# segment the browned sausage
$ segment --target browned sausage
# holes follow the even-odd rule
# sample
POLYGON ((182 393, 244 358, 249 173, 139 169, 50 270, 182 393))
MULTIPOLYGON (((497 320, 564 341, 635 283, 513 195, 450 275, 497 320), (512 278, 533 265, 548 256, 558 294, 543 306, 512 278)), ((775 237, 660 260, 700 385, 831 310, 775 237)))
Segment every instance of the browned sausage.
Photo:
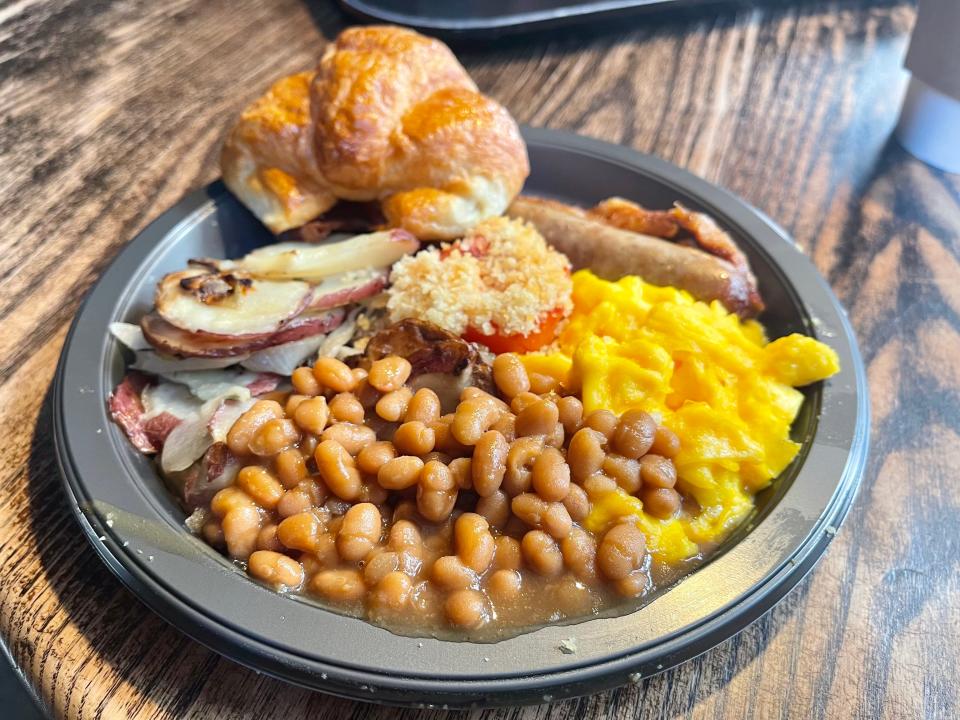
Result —
POLYGON ((530 221, 551 245, 568 257, 575 269, 588 268, 601 277, 613 280, 631 274, 640 276, 646 281, 656 285, 668 285, 687 290, 697 299, 705 301, 718 300, 730 311, 744 317, 753 316, 763 308, 752 274, 706 252, 642 234, 619 229, 588 215, 583 210, 551 200, 521 196, 508 208, 507 215, 530 221))

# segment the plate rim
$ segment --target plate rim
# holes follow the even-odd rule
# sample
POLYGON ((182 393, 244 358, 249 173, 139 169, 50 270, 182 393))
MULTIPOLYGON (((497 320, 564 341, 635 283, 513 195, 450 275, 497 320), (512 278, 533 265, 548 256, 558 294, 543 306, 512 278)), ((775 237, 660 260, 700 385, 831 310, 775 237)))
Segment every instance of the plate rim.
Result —
MULTIPOLYGON (((847 512, 863 475, 868 447, 869 405, 864 368, 850 323, 828 285, 783 230, 763 214, 725 190, 663 160, 626 148, 572 133, 536 128, 523 128, 528 144, 577 152, 613 162, 694 195, 712 209, 718 204, 716 215, 741 228, 757 223, 795 251, 838 313, 839 328, 849 346, 855 383, 856 417, 853 440, 834 495, 805 542, 795 549, 790 561, 769 575, 763 583, 750 587, 733 602, 695 625, 683 628, 663 642, 656 642, 603 661, 532 675, 495 676, 485 673, 431 682, 422 676, 388 677, 375 671, 331 665, 325 678, 315 677, 322 664, 311 658, 307 675, 290 667, 304 664, 301 657, 276 647, 262 648, 248 636, 222 638, 223 625, 175 606, 183 601, 176 597, 171 604, 168 591, 140 566, 122 562, 108 545, 98 539, 110 531, 100 513, 85 505, 83 481, 77 474, 66 436, 68 429, 63 418, 64 376, 75 332, 91 298, 110 269, 131 257, 133 241, 147 234, 167 239, 197 211, 227 193, 220 181, 189 194, 146 226, 115 258, 79 308, 66 338, 54 384, 54 436, 58 461, 71 505, 89 541, 114 574, 148 606, 180 629, 221 654, 294 683, 357 699, 411 704, 410 692, 421 696, 426 693, 449 698, 451 704, 461 705, 480 700, 484 705, 542 701, 545 687, 558 687, 563 696, 581 694, 653 674, 704 651, 748 625, 794 587, 822 555, 833 534, 847 512), (274 660, 264 663, 264 651, 274 660), (236 643, 247 647, 237 653, 236 643)), ((136 263, 142 270, 163 243, 158 243, 136 263)), ((770 262, 786 275, 779 262, 771 255, 770 262)), ((124 286, 124 295, 131 293, 132 279, 124 286)), ((228 628, 228 636, 238 635, 235 629, 228 628)), ((598 618, 581 624, 605 622, 598 618)))

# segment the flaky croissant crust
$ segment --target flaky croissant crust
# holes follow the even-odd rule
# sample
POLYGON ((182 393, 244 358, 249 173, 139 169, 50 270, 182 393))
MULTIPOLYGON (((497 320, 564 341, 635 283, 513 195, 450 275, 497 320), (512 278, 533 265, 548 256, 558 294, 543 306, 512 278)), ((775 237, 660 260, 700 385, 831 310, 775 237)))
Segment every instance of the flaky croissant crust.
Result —
POLYGON ((326 50, 316 70, 283 78, 245 110, 227 138, 221 158, 224 179, 229 188, 275 233, 300 226, 329 209, 339 199, 380 201, 388 224, 404 228, 424 239, 457 238, 479 221, 502 213, 520 190, 529 171, 526 149, 515 121, 501 105, 481 94, 449 49, 443 43, 392 25, 346 29, 326 50))

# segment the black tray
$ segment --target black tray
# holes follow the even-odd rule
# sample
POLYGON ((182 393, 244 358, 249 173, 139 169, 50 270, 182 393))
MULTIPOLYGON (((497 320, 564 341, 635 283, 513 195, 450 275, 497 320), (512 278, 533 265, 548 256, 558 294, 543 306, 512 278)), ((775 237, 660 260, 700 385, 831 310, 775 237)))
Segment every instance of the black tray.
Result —
POLYGON ((658 159, 590 139, 542 129, 524 129, 533 169, 526 191, 585 204, 618 194, 658 208, 677 201, 712 214, 745 247, 769 306, 762 319, 773 337, 794 330, 816 335, 836 349, 843 369, 832 380, 810 388, 793 431, 804 447, 795 463, 758 499, 758 511, 708 563, 631 614, 541 629, 490 645, 406 637, 320 608, 307 599, 281 596, 249 580, 244 573, 184 529, 182 512, 165 490, 150 462, 134 451, 108 416, 104 399, 123 375, 123 354, 106 329, 111 320, 135 320, 151 306, 154 283, 165 273, 182 267, 189 256, 235 256, 270 239, 266 230, 218 183, 187 196, 135 237, 107 270, 78 313, 63 351, 54 387, 56 450, 68 493, 87 538, 114 573, 149 606, 181 630, 228 657, 291 682, 352 698, 409 705, 461 706, 531 703, 589 693, 640 679, 695 656, 739 631, 783 597, 820 558, 846 513, 861 480, 868 444, 868 396, 862 362, 844 311, 811 263, 772 221, 727 192, 658 159), (561 653, 560 642, 576 637, 576 653, 561 653))
POLYGON ((441 2, 434 0, 340 0, 341 7, 363 20, 403 25, 436 35, 447 36, 480 36, 549 28, 585 21, 618 18, 669 7, 715 4, 723 0, 504 0, 441 2))

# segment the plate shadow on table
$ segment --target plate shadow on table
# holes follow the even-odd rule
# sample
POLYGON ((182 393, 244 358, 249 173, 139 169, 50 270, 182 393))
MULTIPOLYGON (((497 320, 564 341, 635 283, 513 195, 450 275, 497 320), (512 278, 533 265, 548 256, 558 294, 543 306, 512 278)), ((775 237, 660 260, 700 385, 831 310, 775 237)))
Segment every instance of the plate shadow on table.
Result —
MULTIPOLYGON (((165 622, 146 607, 111 574, 86 541, 68 505, 51 449, 52 387, 46 393, 32 437, 28 468, 30 527, 44 577, 58 600, 56 605, 33 618, 33 633, 61 632, 66 626, 97 656, 96 665, 107 666, 138 692, 174 716, 182 715, 194 704, 215 704, 219 713, 242 716, 255 711, 262 701, 264 713, 277 708, 277 691, 282 687, 283 705, 303 710, 305 715, 334 718, 358 716, 380 720, 397 716, 395 709, 367 705, 288 685, 225 659, 178 632, 170 632, 165 622), (54 535, 69 542, 49 542, 54 535)), ((553 704, 545 717, 601 716, 607 708, 627 704, 648 709, 685 707, 690 711, 751 664, 789 620, 809 589, 806 579, 772 610, 736 636, 686 664, 643 680, 641 684, 553 704)), ((22 668, 38 662, 33 645, 24 641, 13 644, 10 651, 22 668)), ((64 681, 54 689, 61 696, 58 705, 74 692, 73 668, 66 667, 57 674, 64 681)), ((421 713, 416 717, 466 717, 438 711, 421 713)), ((105 683, 114 679, 104 675, 105 683)))

